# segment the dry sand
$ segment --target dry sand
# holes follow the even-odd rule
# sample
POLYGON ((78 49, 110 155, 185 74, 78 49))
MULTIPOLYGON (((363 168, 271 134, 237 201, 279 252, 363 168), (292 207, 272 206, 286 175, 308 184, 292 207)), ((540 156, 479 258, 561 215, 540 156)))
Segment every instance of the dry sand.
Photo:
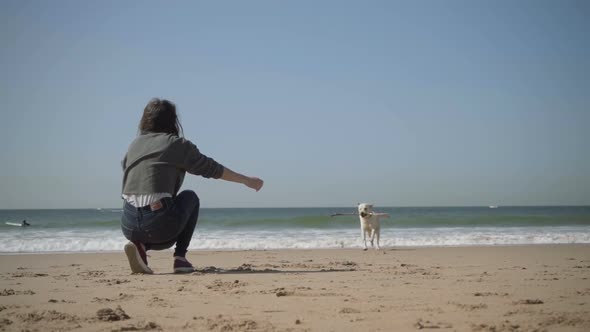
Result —
POLYGON ((183 275, 172 274, 171 252, 150 252, 150 264, 156 275, 131 275, 124 253, 7 255, 0 256, 0 331, 157 331, 413 331, 418 329, 453 331, 590 331, 590 245, 539 245, 534 246, 441 248, 390 248, 379 251, 351 250, 192 251, 188 257, 200 271, 183 275))

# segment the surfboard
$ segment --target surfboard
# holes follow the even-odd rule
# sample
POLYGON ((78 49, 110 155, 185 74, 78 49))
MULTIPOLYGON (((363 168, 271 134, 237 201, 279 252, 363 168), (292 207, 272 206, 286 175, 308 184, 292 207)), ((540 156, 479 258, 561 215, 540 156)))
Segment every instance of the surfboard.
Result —
POLYGON ((20 223, 6 222, 4 223, 7 225, 20 227, 24 226, 20 223))

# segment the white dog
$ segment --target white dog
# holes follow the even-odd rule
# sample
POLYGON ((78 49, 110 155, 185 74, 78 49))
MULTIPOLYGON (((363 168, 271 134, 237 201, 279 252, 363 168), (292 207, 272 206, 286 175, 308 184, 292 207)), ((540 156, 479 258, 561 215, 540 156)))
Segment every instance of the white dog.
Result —
POLYGON ((374 247, 374 239, 376 238, 377 245, 375 249, 380 249, 379 238, 380 240, 380 218, 384 217, 389 219, 389 214, 385 213, 379 213, 373 212, 373 205, 371 204, 363 203, 358 205, 358 212, 360 220, 362 235, 363 235, 364 249, 362 250, 367 250, 367 243, 366 239, 368 235, 370 239, 371 246, 374 247))

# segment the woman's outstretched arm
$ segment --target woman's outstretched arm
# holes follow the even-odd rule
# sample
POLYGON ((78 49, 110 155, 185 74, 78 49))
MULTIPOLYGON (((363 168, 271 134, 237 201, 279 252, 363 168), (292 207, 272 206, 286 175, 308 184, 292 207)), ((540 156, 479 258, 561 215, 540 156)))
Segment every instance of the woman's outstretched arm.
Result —
POLYGON ((255 190, 258 192, 262 187, 264 183, 262 179, 255 177, 249 177, 233 171, 225 166, 223 172, 223 173, 220 179, 227 181, 239 183, 246 185, 246 186, 255 190))

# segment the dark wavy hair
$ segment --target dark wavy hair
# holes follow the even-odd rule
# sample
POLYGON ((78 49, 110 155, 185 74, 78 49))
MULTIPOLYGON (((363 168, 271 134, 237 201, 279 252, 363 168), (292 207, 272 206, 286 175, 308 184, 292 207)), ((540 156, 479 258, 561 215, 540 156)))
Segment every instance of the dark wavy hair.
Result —
POLYGON ((138 128, 140 134, 151 133, 165 133, 172 134, 179 137, 183 136, 183 131, 177 115, 175 104, 165 99, 153 98, 148 103, 145 108, 138 128))

